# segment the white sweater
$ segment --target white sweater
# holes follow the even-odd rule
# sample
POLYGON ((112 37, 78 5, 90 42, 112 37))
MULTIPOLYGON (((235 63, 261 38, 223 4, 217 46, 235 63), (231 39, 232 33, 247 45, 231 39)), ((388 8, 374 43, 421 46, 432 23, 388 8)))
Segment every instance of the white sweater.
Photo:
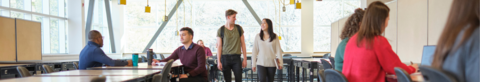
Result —
MULTIPOLYGON (((282 64, 283 66, 283 61, 282 52, 279 40, 278 38, 274 38, 276 39, 270 42, 270 39, 264 39, 264 41, 261 40, 259 34, 257 34, 255 38, 255 39, 252 52, 252 67, 257 67, 255 66, 260 65, 266 67, 276 67, 275 62, 275 58, 278 58, 281 66, 282 64)), ((276 37, 278 37, 277 35, 276 37)))

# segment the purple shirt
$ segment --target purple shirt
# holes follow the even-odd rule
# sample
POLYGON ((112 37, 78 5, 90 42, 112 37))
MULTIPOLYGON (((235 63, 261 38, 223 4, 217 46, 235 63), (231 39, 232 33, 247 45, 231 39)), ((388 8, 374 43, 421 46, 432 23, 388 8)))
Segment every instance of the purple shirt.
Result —
POLYGON ((211 50, 207 47, 203 47, 205 51, 205 55, 208 56, 212 56, 212 54, 211 50))
POLYGON ((209 79, 207 77, 207 71, 205 65, 206 65, 205 60, 206 62, 205 55, 205 50, 199 45, 192 43, 187 49, 182 46, 179 47, 168 57, 165 59, 159 61, 162 62, 166 62, 171 59, 178 60, 176 59, 180 59, 180 61, 183 65, 185 72, 189 73, 191 77, 192 76, 200 76, 204 78, 205 80, 209 79))

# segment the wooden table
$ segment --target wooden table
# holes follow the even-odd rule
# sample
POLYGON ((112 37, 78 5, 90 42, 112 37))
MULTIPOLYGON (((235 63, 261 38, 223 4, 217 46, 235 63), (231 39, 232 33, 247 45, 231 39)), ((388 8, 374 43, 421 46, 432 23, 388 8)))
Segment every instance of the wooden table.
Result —
MULTIPOLYGON (((157 66, 148 65, 148 63, 138 63, 138 66, 109 66, 97 67, 87 68, 90 70, 162 70, 164 66, 156 65, 157 66)), ((179 61, 175 61, 174 63, 173 61, 172 67, 176 67, 184 65, 179 61)))
POLYGON ((161 72, 161 70, 73 70, 71 71, 67 71, 55 72, 47 74, 41 74, 36 76, 44 77, 59 76, 97 76, 101 75, 106 76, 147 76, 157 74, 161 72))
MULTIPOLYGON (((50 77, 46 77, 30 76, 32 77, 18 78, 14 78, 10 79, 0 80, 0 82, 90 82, 90 80, 99 76, 72 76, 64 77, 66 76, 50 77)), ((105 76, 106 78, 106 82, 120 82, 131 81, 135 81, 139 79, 137 78, 143 78, 140 76, 105 76)))

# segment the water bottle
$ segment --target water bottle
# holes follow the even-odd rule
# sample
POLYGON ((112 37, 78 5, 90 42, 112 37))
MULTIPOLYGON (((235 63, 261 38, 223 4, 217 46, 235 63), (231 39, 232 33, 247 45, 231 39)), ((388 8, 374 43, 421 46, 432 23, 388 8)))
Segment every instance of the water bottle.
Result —
POLYGON ((132 53, 132 62, 133 66, 138 66, 138 61, 139 57, 138 59, 139 55, 138 53, 134 53, 133 55, 132 53))
POLYGON ((152 65, 153 53, 154 55, 153 49, 149 49, 147 52, 147 59, 148 65, 152 65))

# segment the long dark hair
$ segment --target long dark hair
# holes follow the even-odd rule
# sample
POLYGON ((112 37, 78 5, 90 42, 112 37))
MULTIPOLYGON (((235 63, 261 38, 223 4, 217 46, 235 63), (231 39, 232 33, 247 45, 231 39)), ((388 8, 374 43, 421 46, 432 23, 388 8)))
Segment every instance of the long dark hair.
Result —
MULTIPOLYGON (((267 29, 268 27, 268 33, 270 37, 270 41, 268 42, 272 42, 275 38, 276 40, 276 35, 273 30, 273 25, 271 20, 267 18, 262 19, 265 20, 268 26, 267 29)), ((264 41, 263 38, 264 34, 262 29, 261 28, 260 33, 259 35, 261 40, 264 41)))
POLYGON ((441 69, 443 63, 445 59, 449 54, 450 51, 458 49, 459 46, 454 46, 455 41, 457 37, 464 28, 464 33, 460 41, 460 44, 462 44, 472 35, 473 31, 479 27, 480 26, 479 21, 480 23, 480 1, 478 0, 453 0, 448 18, 448 19, 436 47, 432 64, 432 67, 439 68, 441 69))
POLYGON ((356 43, 357 43, 357 47, 359 47, 362 45, 367 48, 370 48, 373 43, 373 40, 375 36, 378 36, 382 34, 383 27, 384 27, 386 23, 385 21, 389 15, 389 13, 390 9, 383 3, 379 1, 375 1, 370 4, 366 10, 364 17, 362 21, 360 29, 357 34, 357 38, 356 43), (364 42, 367 45, 363 45, 364 42), (365 42, 362 41, 366 40, 365 41, 365 42))
POLYGON ((363 9, 359 8, 357 8, 353 14, 348 18, 346 24, 345 22, 345 27, 344 27, 340 36, 341 39, 346 39, 344 38, 350 37, 354 35, 359 30, 361 21, 363 18, 364 13, 365 11, 363 9))

